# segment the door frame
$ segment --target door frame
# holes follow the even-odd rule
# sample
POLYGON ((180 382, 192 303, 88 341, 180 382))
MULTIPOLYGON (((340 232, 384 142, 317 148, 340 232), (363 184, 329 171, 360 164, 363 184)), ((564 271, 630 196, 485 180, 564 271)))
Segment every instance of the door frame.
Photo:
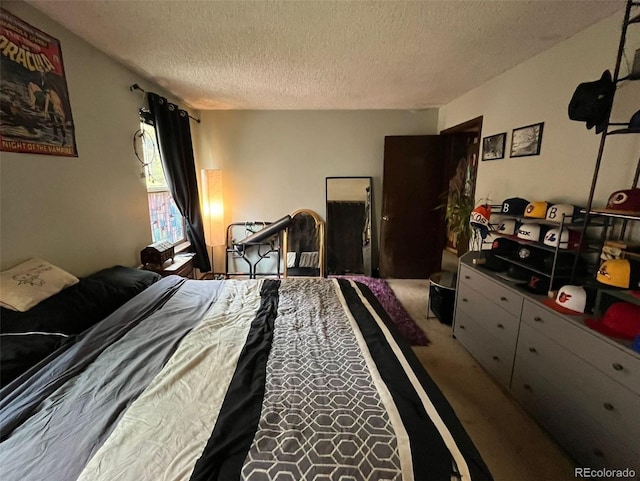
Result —
MULTIPOLYGON (((462 134, 472 134, 476 136, 477 141, 473 143, 476 148, 466 154, 475 154, 475 161, 472 186, 472 192, 475 199, 475 192, 477 180, 477 174, 480 160, 481 150, 481 136, 482 132, 483 116, 479 116, 443 130, 439 134, 443 136, 444 149, 445 177, 445 189, 448 189, 448 181, 454 173, 458 163, 458 159, 454 157, 454 150, 466 147, 466 139, 469 135, 459 135, 462 134), (465 146, 460 143, 465 141, 465 146)), ((458 244, 456 255, 460 256, 468 251, 468 240, 463 239, 458 244)), ((442 228, 443 250, 447 244, 447 225, 445 220, 442 228)))

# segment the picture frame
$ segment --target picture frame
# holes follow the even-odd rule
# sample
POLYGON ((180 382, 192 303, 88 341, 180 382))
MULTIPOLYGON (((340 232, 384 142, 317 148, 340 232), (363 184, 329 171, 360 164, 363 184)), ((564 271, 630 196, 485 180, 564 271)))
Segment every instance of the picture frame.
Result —
POLYGON ((544 124, 544 122, 533 124, 513 129, 512 133, 510 157, 519 157, 539 155, 541 150, 541 142, 544 124))
POLYGON ((506 132, 501 133, 490 136, 483 138, 482 149, 482 161, 503 159, 505 150, 506 138, 506 132))
POLYGON ((0 37, 12 40, 12 46, 20 45, 20 55, 1 55, 0 60, 0 96, 2 100, 2 115, 0 119, 0 151, 29 154, 37 154, 68 157, 78 157, 76 142, 76 131, 74 125, 60 41, 5 10, 0 8, 0 37))

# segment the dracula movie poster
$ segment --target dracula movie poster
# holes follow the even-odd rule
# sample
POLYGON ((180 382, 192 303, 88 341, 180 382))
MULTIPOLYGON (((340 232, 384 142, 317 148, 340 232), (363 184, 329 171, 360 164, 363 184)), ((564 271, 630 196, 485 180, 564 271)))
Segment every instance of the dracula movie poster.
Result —
POLYGON ((2 9, 0 13, 0 47, 1 59, 0 70, 2 74, 0 80, 0 150, 11 152, 77 157, 75 134, 60 45, 59 41, 2 9))

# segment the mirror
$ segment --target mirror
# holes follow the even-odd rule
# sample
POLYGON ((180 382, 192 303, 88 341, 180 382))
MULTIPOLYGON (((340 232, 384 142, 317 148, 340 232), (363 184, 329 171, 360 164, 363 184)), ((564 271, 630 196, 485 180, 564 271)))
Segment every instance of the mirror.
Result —
POLYGON ((324 277, 324 247, 325 243, 324 234, 324 221, 313 211, 306 209, 301 209, 291 214, 292 219, 284 234, 283 244, 286 255, 284 259, 284 277, 305 276, 324 277))
POLYGON ((372 270, 372 177, 326 177, 327 238, 327 274, 332 275, 342 275, 359 274, 371 276, 372 270))

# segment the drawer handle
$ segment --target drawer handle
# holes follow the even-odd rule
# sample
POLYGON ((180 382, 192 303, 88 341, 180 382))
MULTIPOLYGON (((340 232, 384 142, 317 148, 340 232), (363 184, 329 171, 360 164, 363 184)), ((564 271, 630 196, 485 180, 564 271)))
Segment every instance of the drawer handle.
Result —
POLYGON ((615 364, 612 364, 613 369, 617 371, 622 371, 624 368, 621 364, 617 363, 613 363, 615 364))
POLYGON ((498 328, 503 329, 504 329, 504 325, 500 323, 498 323, 497 326, 498 328))
POLYGON ((509 299, 503 296, 499 298, 501 299, 500 300, 503 302, 509 301, 507 300, 509 299))
POLYGON ((458 326, 460 327, 460 329, 464 330, 465 328, 465 326, 463 325, 458 326))
POLYGON ((600 449, 596 448, 593 451, 594 455, 598 457, 603 457, 604 455, 604 454, 600 449))
POLYGON ((470 279, 472 278, 468 275, 465 275, 465 279, 470 279))
POLYGON ((611 404, 607 402, 605 402, 604 404, 603 402, 603 406, 606 410, 610 411, 612 411, 614 410, 614 406, 611 404))
POLYGON ((543 322, 543 319, 541 317, 537 316, 535 316, 534 319, 535 322, 543 322))
POLYGON ((530 391, 530 392, 533 391, 532 387, 528 384, 524 384, 523 386, 525 390, 530 391))
POLYGON ((492 359, 497 362, 499 362, 499 357, 497 356, 493 356, 492 359))
POLYGON ((537 352, 536 348, 532 347, 530 347, 529 350, 531 353, 537 353, 537 352))
POLYGON ((464 302, 468 302, 468 299, 467 298, 463 298, 462 301, 464 302))

